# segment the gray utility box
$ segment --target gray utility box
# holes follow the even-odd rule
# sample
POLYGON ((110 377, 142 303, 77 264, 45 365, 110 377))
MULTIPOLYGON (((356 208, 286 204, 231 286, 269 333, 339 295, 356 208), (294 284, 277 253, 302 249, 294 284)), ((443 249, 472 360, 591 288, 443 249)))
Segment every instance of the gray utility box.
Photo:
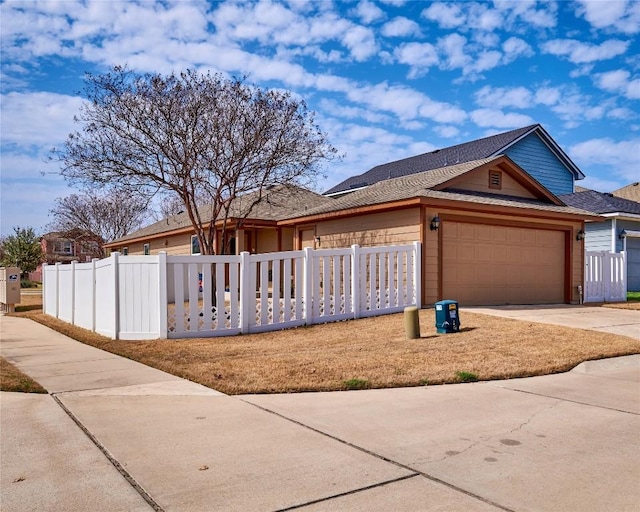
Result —
POLYGON ((14 312, 14 305, 20 303, 20 269, 16 267, 0 267, 0 307, 3 311, 14 312))
POLYGON ((435 324, 438 333, 448 333, 459 332, 460 328, 460 321, 458 305, 458 301, 448 300, 444 300, 435 303, 435 315, 436 319, 435 324))

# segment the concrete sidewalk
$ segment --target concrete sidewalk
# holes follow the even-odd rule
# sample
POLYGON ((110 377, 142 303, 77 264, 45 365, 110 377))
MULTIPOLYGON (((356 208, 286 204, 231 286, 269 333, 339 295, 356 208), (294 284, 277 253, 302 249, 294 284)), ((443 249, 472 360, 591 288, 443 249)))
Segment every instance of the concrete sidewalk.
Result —
POLYGON ((2 393, 2 473, 0 477, 2 510, 76 510, 251 511, 292 510, 397 511, 598 510, 637 511, 640 490, 640 355, 587 363, 566 374, 477 384, 347 392, 231 397, 76 342, 26 319, 3 317, 1 321, 1 354, 52 391, 52 397, 2 393))

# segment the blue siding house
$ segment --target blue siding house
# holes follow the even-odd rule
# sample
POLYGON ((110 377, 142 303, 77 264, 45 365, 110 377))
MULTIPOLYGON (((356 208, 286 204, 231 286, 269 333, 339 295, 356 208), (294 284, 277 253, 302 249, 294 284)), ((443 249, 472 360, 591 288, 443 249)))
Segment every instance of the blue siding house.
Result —
POLYGON ((364 188, 380 181, 496 156, 507 155, 531 176, 553 194, 557 195, 574 193, 574 182, 586 177, 544 129, 540 124, 530 126, 502 133, 396 161, 379 165, 362 174, 350 177, 324 193, 328 196, 336 197, 364 188))
POLYGON ((583 190, 572 194, 558 196, 565 204, 602 215, 606 220, 602 222, 593 223, 589 222, 585 224, 585 251, 595 251, 626 252, 627 262, 627 291, 640 291, 640 203, 632 200, 616 197, 611 194, 603 193, 591 190, 583 190))

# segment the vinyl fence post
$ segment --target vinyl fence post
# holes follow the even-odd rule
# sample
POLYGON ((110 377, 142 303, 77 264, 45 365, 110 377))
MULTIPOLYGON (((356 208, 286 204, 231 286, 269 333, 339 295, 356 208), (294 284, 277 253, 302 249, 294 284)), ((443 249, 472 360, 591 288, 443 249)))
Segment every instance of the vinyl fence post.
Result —
POLYGON ((55 265, 55 280, 56 294, 55 313, 55 317, 59 319, 59 310, 60 296, 59 275, 60 265, 61 267, 61 262, 57 262, 55 265))
POLYGON ((358 244, 351 245, 351 256, 352 260, 351 265, 351 277, 352 299, 352 310, 354 319, 360 318, 360 248, 358 244))
POLYGON ((113 327, 114 339, 119 339, 119 321, 120 305, 119 282, 119 259, 120 253, 115 251, 112 255, 113 273, 114 279, 113 283, 114 295, 114 310, 113 327))
POLYGON ((96 304, 97 294, 96 287, 97 289, 96 278, 96 262, 100 260, 94 257, 91 261, 92 267, 92 277, 91 281, 92 291, 92 306, 91 310, 92 312, 91 329, 94 333, 96 330, 96 322, 97 308, 96 304))
POLYGON ((167 255, 166 251, 160 251, 158 255, 158 335, 159 339, 167 339, 168 335, 168 330, 167 309, 168 305, 167 294, 167 255))
POLYGON ((306 325, 311 325, 313 322, 313 309, 312 305, 313 297, 312 285, 313 269, 313 251, 310 247, 306 247, 304 250, 303 266, 304 270, 303 274, 304 278, 303 285, 303 296, 302 298, 304 307, 303 312, 306 325))
POLYGON ((73 260, 71 263, 71 324, 75 326, 75 294, 76 268, 77 261, 73 260))
POLYGON ((421 242, 415 240, 414 244, 414 263, 413 274, 415 294, 415 304, 418 309, 422 308, 421 307, 421 281, 422 277, 421 273, 422 265, 421 242))
POLYGON ((41 267, 42 271, 42 275, 41 279, 42 285, 42 309, 44 314, 49 314, 47 313, 46 294, 46 275, 47 263, 43 263, 41 267))
POLYGON ((254 268, 250 263, 250 253, 245 251, 240 253, 240 265, 239 269, 240 277, 240 296, 239 300, 240 304, 240 332, 244 334, 249 333, 251 305, 253 301, 253 306, 255 309, 255 291, 250 290, 251 277, 249 272, 253 272, 254 268))

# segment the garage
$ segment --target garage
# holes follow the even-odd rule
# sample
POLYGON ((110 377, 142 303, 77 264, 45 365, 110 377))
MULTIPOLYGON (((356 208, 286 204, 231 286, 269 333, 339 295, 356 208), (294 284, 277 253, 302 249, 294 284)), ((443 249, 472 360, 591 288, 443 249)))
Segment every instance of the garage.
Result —
POLYGON ((524 227, 458 222, 446 222, 441 226, 442 242, 442 298, 456 300, 462 305, 541 304, 565 303, 565 231, 524 227))
POLYGON ((640 292, 640 231, 631 232, 635 235, 633 236, 627 235, 626 240, 627 264, 627 290, 631 292, 640 292))

